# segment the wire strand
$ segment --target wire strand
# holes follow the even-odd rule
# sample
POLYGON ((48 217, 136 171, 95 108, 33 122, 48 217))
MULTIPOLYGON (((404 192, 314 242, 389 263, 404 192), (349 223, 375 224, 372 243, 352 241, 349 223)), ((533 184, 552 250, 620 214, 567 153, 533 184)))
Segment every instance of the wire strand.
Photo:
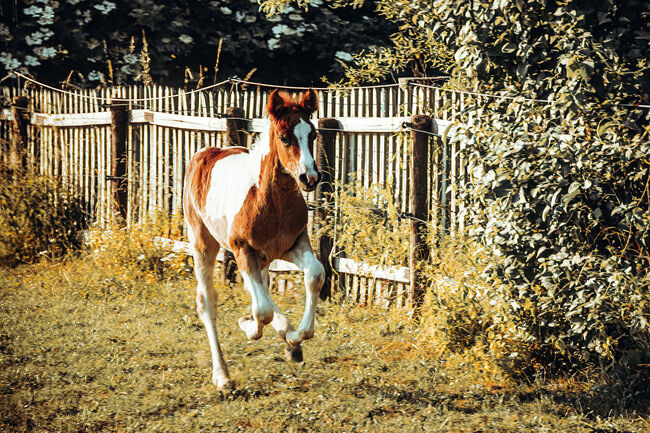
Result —
MULTIPOLYGON (((32 83, 57 92, 87 99, 96 99, 104 101, 135 102, 155 101, 184 96, 209 90, 229 83, 234 84, 252 85, 260 87, 276 88, 298 90, 307 90, 312 89, 316 90, 333 92, 339 90, 360 90, 365 89, 399 87, 404 85, 398 83, 349 87, 345 86, 341 87, 313 87, 287 86, 257 82, 232 78, 198 89, 180 92, 173 95, 164 95, 156 97, 144 98, 125 98, 94 96, 89 96, 57 88, 41 82, 16 71, 11 71, 14 75, 32 83)), ((453 89, 448 89, 438 86, 429 85, 416 82, 414 79, 406 80, 406 85, 443 91, 499 99, 519 100, 549 104, 553 102, 546 99, 538 99, 519 96, 500 95, 453 89)), ((631 107, 636 108, 650 108, 650 105, 644 104, 631 104, 615 104, 615 106, 631 107)))
POLYGON ((56 92, 86 99, 106 101, 125 102, 139 102, 154 101, 172 98, 174 98, 204 91, 230 83, 230 79, 198 89, 180 92, 173 95, 163 95, 158 97, 142 98, 120 98, 114 97, 92 96, 85 95, 69 91, 63 89, 59 89, 41 82, 13 70, 14 75, 21 77, 27 81, 42 87, 56 92))
POLYGON ((418 83, 408 83, 413 86, 432 89, 450 92, 466 94, 474 96, 478 96, 494 98, 502 98, 506 99, 515 100, 522 99, 531 102, 551 103, 550 101, 542 99, 538 99, 528 98, 521 96, 518 97, 506 95, 500 95, 469 91, 452 89, 448 89, 438 86, 429 85, 418 83))
POLYGON ((243 80, 236 78, 231 78, 230 81, 234 83, 246 85, 251 85, 261 87, 298 90, 311 90, 309 89, 333 92, 339 90, 357 90, 379 88, 397 87, 401 85, 398 83, 384 84, 361 86, 345 86, 323 87, 317 87, 311 86, 307 87, 295 86, 291 86, 272 84, 243 80))
MULTIPOLYGON (((438 86, 429 85, 413 82, 408 83, 413 86, 457 93, 468 94, 474 96, 479 96, 483 97, 500 99, 500 98, 512 100, 522 100, 530 102, 535 102, 547 104, 552 104, 552 101, 545 99, 539 99, 529 98, 522 96, 515 96, 491 94, 453 89, 448 89, 438 86)), ((650 105, 636 104, 614 104, 615 106, 619 106, 641 108, 650 108, 650 105)))

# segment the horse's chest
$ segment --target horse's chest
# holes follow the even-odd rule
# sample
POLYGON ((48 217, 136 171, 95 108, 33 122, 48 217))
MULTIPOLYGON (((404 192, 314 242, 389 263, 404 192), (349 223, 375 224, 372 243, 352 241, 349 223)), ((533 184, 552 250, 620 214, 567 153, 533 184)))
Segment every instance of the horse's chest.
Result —
POLYGON ((260 249, 265 251, 268 255, 276 256, 282 254, 292 247, 299 234, 303 232, 307 223, 307 209, 303 202, 296 201, 292 203, 288 203, 280 209, 275 209, 271 212, 260 212, 254 220, 249 232, 253 245, 260 249))
POLYGON ((301 196, 295 196, 271 201, 262 206, 256 206, 248 212, 244 211, 239 214, 231 236, 231 242, 244 242, 270 260, 278 258, 288 251, 294 244, 299 234, 303 232, 307 224, 307 208, 301 196))

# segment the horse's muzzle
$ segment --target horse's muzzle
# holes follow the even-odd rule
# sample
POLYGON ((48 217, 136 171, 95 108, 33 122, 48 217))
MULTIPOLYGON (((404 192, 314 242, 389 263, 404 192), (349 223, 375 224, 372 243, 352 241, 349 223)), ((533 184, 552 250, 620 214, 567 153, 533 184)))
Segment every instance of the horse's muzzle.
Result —
POLYGON ((321 172, 319 171, 318 170, 316 180, 310 183, 310 180, 307 175, 303 173, 299 176, 299 180, 301 184, 302 189, 305 191, 310 192, 314 190, 320 181, 322 176, 321 172))

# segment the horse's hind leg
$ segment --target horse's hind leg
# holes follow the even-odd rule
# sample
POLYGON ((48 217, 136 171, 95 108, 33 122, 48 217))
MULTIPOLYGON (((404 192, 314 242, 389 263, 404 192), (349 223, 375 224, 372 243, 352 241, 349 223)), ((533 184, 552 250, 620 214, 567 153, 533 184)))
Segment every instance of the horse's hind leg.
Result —
POLYGON ((213 365, 213 372, 212 381, 220 389, 232 386, 228 370, 219 343, 216 328, 216 309, 217 295, 213 281, 215 261, 220 246, 201 222, 198 227, 190 227, 189 233, 190 243, 193 249, 194 269, 197 280, 197 311, 207 331, 211 350, 213 365))

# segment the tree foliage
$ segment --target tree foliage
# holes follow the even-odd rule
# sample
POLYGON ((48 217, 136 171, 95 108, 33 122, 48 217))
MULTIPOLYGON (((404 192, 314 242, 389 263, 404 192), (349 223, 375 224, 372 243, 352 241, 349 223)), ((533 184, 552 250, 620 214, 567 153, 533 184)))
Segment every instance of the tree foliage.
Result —
POLYGON ((580 365, 589 361, 605 367, 635 365, 648 356, 650 345, 648 330, 650 271, 650 172, 649 153, 650 110, 633 106, 636 102, 647 103, 650 52, 647 42, 648 3, 630 1, 625 5, 603 1, 555 3, 546 1, 532 2, 499 2, 495 8, 482 4, 470 11, 471 20, 450 19, 442 25, 446 29, 457 28, 454 40, 458 45, 454 57, 457 74, 476 87, 549 100, 546 104, 522 99, 494 99, 474 107, 480 116, 465 116, 450 136, 468 151, 471 177, 465 191, 474 228, 472 233, 491 249, 497 260, 489 275, 505 283, 495 295, 511 302, 510 314, 519 319, 526 338, 536 342, 539 353, 550 358, 580 365))
POLYGON ((354 11, 333 9, 315 0, 308 11, 288 7, 279 15, 269 17, 259 12, 257 0, 200 0, 195 2, 102 0, 24 0, 16 2, 2 2, 2 20, 0 27, 0 73, 15 70, 31 73, 49 82, 64 81, 69 75, 72 82, 93 85, 126 84, 151 78, 160 83, 179 84, 183 82, 188 68, 191 82, 199 81, 201 76, 214 80, 214 69, 221 44, 218 80, 234 75, 243 77, 256 67, 254 78, 270 82, 290 82, 294 84, 318 82, 324 73, 333 79, 341 75, 344 64, 352 59, 352 53, 371 45, 384 43, 392 25, 379 18, 370 6, 354 11))

